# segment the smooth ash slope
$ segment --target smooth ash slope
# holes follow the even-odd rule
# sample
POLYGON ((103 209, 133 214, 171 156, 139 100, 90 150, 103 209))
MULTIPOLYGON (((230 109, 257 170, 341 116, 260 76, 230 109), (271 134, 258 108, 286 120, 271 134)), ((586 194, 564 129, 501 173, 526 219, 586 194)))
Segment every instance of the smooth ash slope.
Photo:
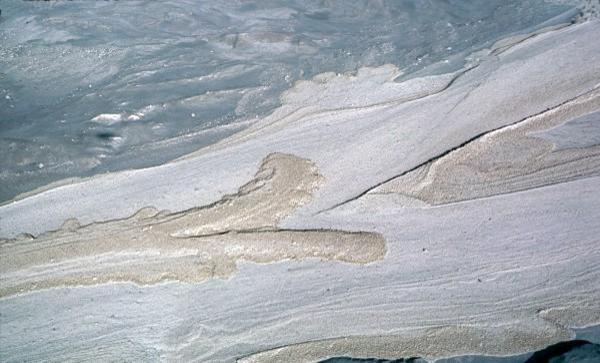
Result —
MULTIPOLYGON (((596 130, 600 76, 600 22, 590 22, 534 35, 528 39, 514 38, 473 56, 463 70, 450 74, 393 82, 402 71, 390 66, 361 69, 354 75, 322 74, 311 81, 301 82, 283 96, 283 106, 247 130, 178 161, 153 168, 104 175, 48 190, 0 207, 0 231, 9 239, 23 232, 35 234, 58 229, 66 219, 75 217, 83 224, 103 221, 112 228, 143 228, 144 222, 123 219, 146 207, 141 213, 155 223, 168 219, 160 230, 168 241, 187 238, 186 253, 202 240, 201 234, 257 226, 237 224, 238 218, 224 210, 229 197, 256 174, 270 153, 307 167, 307 173, 283 183, 283 190, 312 194, 296 205, 277 192, 277 188, 258 189, 263 207, 282 205, 282 214, 271 220, 258 219, 258 225, 272 230, 255 232, 336 233, 355 236, 370 235, 375 247, 385 241, 385 257, 379 248, 362 260, 353 248, 339 249, 333 244, 331 255, 321 253, 328 239, 312 234, 317 259, 308 259, 303 246, 296 255, 286 247, 275 258, 237 265, 239 272, 228 279, 210 279, 200 283, 170 282, 143 286, 100 279, 89 287, 53 288, 1 298, 0 339, 2 360, 158 359, 231 361, 239 357, 249 361, 314 360, 334 355, 395 357, 419 355, 432 358, 467 353, 510 354, 536 349, 571 336, 570 327, 600 323, 600 203, 596 139, 571 147, 582 122, 587 134, 596 130), (559 134, 567 134, 558 148, 547 143, 559 134), (181 225, 168 224, 179 215, 187 221, 181 225), (219 206, 203 216, 203 205, 219 206), (187 211, 155 215, 157 210, 187 211), (302 187, 312 179, 319 187, 302 187), (510 153, 518 149, 524 161, 510 153)), ((10 273, 30 274, 47 255, 28 266, 29 258, 63 237, 76 245, 81 240, 75 235, 106 237, 100 223, 81 227, 69 222, 61 231, 37 237, 45 244, 7 240, 2 246, 2 261, 19 261, 8 252, 24 256, 24 261, 2 271, 1 285, 10 289, 16 279, 10 273)), ((220 239, 217 254, 226 252, 228 244, 258 251, 277 239, 271 235, 255 244, 240 235, 220 239)), ((43 273, 60 275, 69 271, 49 260, 43 273)), ((67 251, 71 259, 99 255, 94 251, 67 251)), ((78 264, 77 274, 87 272, 85 264, 78 264)), ((286 237, 279 242, 293 244, 294 239, 286 237)), ((143 235, 130 229, 125 236, 143 235)))

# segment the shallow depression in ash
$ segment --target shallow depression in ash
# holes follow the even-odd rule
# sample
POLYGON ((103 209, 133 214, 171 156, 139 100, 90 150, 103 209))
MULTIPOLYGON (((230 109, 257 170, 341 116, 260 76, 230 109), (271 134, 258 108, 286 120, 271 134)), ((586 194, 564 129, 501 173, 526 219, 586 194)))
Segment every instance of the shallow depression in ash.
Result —
POLYGON ((529 29, 568 10, 568 6, 551 4, 540 0, 516 1, 374 1, 358 2, 336 1, 219 1, 25 2, 2 1, 0 23, 0 201, 6 201, 19 194, 67 177, 86 176, 108 171, 157 165, 217 141, 243 128, 280 105, 280 94, 298 81, 326 71, 343 72, 354 71, 361 67, 391 63, 412 72, 461 52, 468 52, 509 34, 529 29))

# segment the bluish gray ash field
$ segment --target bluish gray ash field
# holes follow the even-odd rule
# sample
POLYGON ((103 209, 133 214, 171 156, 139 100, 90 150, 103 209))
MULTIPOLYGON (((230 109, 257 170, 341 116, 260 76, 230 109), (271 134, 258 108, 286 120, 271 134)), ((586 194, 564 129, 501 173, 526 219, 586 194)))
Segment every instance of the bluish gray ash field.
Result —
POLYGON ((356 72, 360 67, 394 64, 409 74, 439 61, 453 61, 436 72, 440 73, 461 68, 465 55, 505 36, 571 20, 574 15, 572 7, 548 4, 541 1, 393 1, 387 2, 257 1, 166 1, 154 2, 54 1, 48 4, 3 0, 0 33, 0 155, 0 201, 7 201, 20 194, 60 179, 85 176, 116 170, 158 165, 215 142, 252 124, 281 105, 280 95, 297 81, 325 72, 356 72))
POLYGON ((0 361, 388 362, 495 363, 600 361, 600 4, 599 0, 200 1, 0 1, 0 361))

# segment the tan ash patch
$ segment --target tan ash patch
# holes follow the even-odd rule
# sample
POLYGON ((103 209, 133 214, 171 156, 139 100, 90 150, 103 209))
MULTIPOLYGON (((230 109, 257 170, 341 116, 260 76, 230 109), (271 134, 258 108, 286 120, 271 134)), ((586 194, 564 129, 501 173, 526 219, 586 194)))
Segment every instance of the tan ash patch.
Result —
POLYGON ((122 281, 150 284, 165 281, 197 282, 212 278, 224 278, 233 275, 238 261, 266 263, 284 260, 301 260, 307 258, 315 258, 353 263, 368 263, 383 258, 386 248, 384 237, 377 233, 328 230, 287 230, 277 228, 278 222, 297 208, 311 200, 312 194, 323 181, 315 165, 308 160, 286 154, 277 153, 267 156, 253 179, 241 187, 236 194, 226 196, 213 204, 176 213, 160 212, 153 207, 144 208, 129 218, 81 226, 74 220, 67 220, 61 229, 43 234, 35 238, 29 235, 3 242, 0 246, 0 297, 41 289, 62 286, 85 285, 122 281))

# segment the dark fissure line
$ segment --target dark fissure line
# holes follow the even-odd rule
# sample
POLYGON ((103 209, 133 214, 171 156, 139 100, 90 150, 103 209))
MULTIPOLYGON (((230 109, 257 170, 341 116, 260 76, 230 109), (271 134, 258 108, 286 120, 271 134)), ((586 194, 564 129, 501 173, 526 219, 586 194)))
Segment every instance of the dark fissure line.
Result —
POLYGON ((312 215, 316 215, 329 211, 356 200, 362 197, 374 189, 397 178, 404 176, 409 173, 414 171, 423 166, 442 158, 476 140, 490 133, 509 127, 516 125, 529 119, 543 114, 547 112, 558 108, 579 98, 595 91, 599 87, 594 87, 594 88, 576 96, 568 99, 556 105, 534 114, 530 115, 512 123, 508 124, 486 131, 479 133, 456 146, 428 159, 425 161, 407 170, 386 179, 372 186, 360 193, 350 198, 325 209, 319 211, 312 215))

